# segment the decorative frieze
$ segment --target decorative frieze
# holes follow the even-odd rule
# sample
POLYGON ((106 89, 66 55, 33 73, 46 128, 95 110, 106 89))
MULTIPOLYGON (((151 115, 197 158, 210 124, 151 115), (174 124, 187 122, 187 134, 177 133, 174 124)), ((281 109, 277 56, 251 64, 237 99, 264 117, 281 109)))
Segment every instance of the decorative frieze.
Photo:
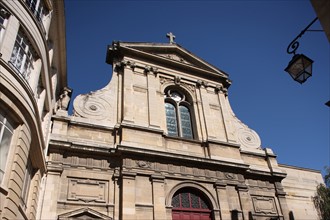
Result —
POLYGON ((110 165, 109 161, 108 161, 104 159, 80 157, 79 156, 69 155, 64 154, 64 155, 57 153, 51 153, 51 158, 53 162, 55 162, 72 166, 87 167, 92 167, 104 169, 108 169, 110 165))

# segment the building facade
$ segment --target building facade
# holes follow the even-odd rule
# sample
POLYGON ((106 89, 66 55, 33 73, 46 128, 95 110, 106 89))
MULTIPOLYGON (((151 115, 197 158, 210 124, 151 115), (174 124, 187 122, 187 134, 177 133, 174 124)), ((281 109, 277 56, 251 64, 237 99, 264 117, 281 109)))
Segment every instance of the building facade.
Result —
POLYGON ((0 219, 37 219, 38 202, 40 198, 41 181, 46 172, 46 156, 51 126, 51 117, 56 109, 56 101, 67 83, 66 78, 65 36, 64 17, 64 8, 63 1, 59 0, 54 1, 48 0, 0 0, 0 7, 0 219))
POLYGON ((231 83, 226 73, 206 62, 171 40, 169 43, 144 43, 114 42, 108 47, 106 59, 113 72, 111 80, 107 86, 96 91, 77 96, 73 102, 73 114, 69 115, 67 110, 71 91, 67 86, 66 73, 64 5, 62 0, 24 0, 11 1, 1 1, 0 34, 0 115, 1 171, 0 218, 5 219, 149 219, 188 219, 215 220, 318 219, 312 200, 317 184, 323 182, 321 172, 278 164, 274 153, 268 148, 262 148, 258 134, 238 119, 232 111, 228 98, 228 90, 231 83))
POLYGON ((142 43, 114 42, 108 49, 106 61, 112 65, 113 73, 111 81, 106 87, 88 94, 78 95, 73 103, 74 115, 68 115, 66 111, 60 110, 53 117, 53 125, 49 144, 47 168, 47 178, 44 190, 44 200, 40 218, 45 219, 97 218, 106 219, 221 219, 225 220, 234 219, 318 219, 312 200, 317 184, 323 181, 320 172, 282 165, 278 165, 275 154, 268 148, 262 149, 259 135, 238 119, 233 112, 228 101, 228 89, 231 83, 227 74, 199 58, 174 42, 166 43, 142 43))

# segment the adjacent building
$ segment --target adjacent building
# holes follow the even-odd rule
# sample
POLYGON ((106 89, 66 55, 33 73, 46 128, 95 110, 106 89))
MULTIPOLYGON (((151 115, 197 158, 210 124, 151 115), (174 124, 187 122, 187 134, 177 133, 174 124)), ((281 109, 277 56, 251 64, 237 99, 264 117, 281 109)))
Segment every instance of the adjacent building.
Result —
POLYGON ((146 219, 242 220, 291 219, 304 220, 318 219, 312 200, 317 184, 324 182, 319 171, 278 164, 272 149, 262 147, 259 135, 237 118, 230 106, 228 92, 231 83, 228 74, 195 55, 175 42, 171 33, 169 43, 150 43, 114 42, 107 49, 106 60, 113 72, 109 85, 89 93, 78 95, 73 102, 73 115, 68 114, 67 108, 70 100, 71 89, 67 87, 66 74, 64 6, 62 0, 18 0, 14 1, 1 1, 0 64, 0 114, 1 172, 0 217, 4 219, 146 219))
POLYGON ((9 0, 4 1, 0 0, 0 7, 0 217, 4 219, 36 219, 42 177, 47 173, 46 160, 51 124, 51 118, 57 108, 56 102, 67 83, 66 74, 64 6, 62 0, 17 0, 13 1, 9 0))

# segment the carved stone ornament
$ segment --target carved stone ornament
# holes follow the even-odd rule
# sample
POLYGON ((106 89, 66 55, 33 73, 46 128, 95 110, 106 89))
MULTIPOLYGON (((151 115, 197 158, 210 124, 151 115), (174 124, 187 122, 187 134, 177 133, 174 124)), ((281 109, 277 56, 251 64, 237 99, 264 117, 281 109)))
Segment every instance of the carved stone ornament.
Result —
POLYGON ((225 173, 225 175, 227 179, 232 179, 230 180, 235 179, 235 175, 231 173, 225 173))
POLYGON ((136 161, 136 163, 139 167, 144 168, 151 168, 151 163, 146 161, 143 161, 139 160, 141 161, 136 161))
POLYGON ((237 135, 239 143, 243 146, 249 148, 253 148, 255 149, 260 148, 261 142, 259 137, 256 132, 251 129, 247 128, 239 128, 237 131, 237 135))
POLYGON ((157 55, 168 58, 169 59, 183 63, 187 64, 191 64, 185 60, 185 59, 180 56, 179 56, 176 54, 157 54, 157 55))
POLYGON ((197 80, 196 84, 199 88, 200 87, 202 86, 206 88, 208 86, 208 82, 203 81, 201 80, 197 80))
POLYGON ((66 86, 63 90, 62 94, 61 94, 57 103, 58 109, 63 110, 67 110, 70 102, 72 91, 73 90, 67 87, 66 86))
POLYGON ((89 93, 90 94, 86 94, 78 95, 75 99, 73 104, 74 110, 74 115, 78 117, 88 118, 98 120, 110 120, 111 118, 111 114, 112 110, 111 105, 109 102, 111 95, 111 93, 109 89, 105 88, 104 89, 89 93))
POLYGON ((130 67, 134 72, 134 70, 136 66, 135 62, 128 60, 123 60, 125 61, 121 61, 126 65, 124 66, 130 67))
POLYGON ((152 73, 157 74, 158 72, 158 68, 156 67, 148 66, 148 65, 144 67, 144 72, 147 73, 152 73))
POLYGON ((160 79, 160 83, 163 84, 164 84, 168 82, 173 82, 173 79, 171 79, 163 77, 160 76, 159 79, 160 79))
POLYGON ((175 76, 174 82, 176 85, 180 85, 181 77, 179 76, 175 76))

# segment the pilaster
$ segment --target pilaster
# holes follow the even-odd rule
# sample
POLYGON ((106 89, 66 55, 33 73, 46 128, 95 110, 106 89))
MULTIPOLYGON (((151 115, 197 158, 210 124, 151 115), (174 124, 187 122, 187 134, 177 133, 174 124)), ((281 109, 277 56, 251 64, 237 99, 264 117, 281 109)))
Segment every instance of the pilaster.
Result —
POLYGON ((135 192, 136 188, 135 187, 135 181, 136 173, 128 172, 129 171, 126 171, 122 172, 122 190, 121 197, 122 203, 121 212, 121 219, 127 219, 131 220, 136 219, 136 215, 135 202, 136 204, 135 192))
POLYGON ((290 219, 289 214, 290 211, 289 210, 286 199, 286 194, 281 183, 280 182, 276 182, 275 184, 276 194, 277 197, 279 202, 280 207, 284 220, 288 220, 290 219))
POLYGON ((201 123, 201 135, 202 141, 206 141, 207 139, 207 131, 205 119, 205 114, 203 105, 202 94, 203 94, 202 90, 206 90, 200 86, 199 87, 197 90, 197 107, 199 114, 199 119, 201 123))
POLYGON ((153 216, 155 220, 159 219, 163 219, 166 215, 165 200, 164 183, 165 177, 158 175, 155 175, 151 176, 153 195, 153 206, 154 204, 153 216))
POLYGON ((235 139, 234 129, 232 123, 231 124, 232 119, 230 114, 231 110, 230 105, 228 100, 228 96, 225 96, 225 95, 227 91, 225 88, 222 88, 223 93, 218 96, 219 98, 221 109, 223 117, 223 120, 227 137, 228 142, 232 143, 236 143, 236 137, 235 139))
MULTIPOLYGON (((133 71, 130 67, 126 68, 124 67, 123 70, 124 71, 123 76, 123 91, 122 89, 123 97, 123 110, 122 108, 123 114, 123 122, 126 123, 134 123, 134 112, 133 103, 134 105, 133 98, 134 100, 133 93, 133 89, 132 85, 134 84, 133 81, 133 71)), ((123 65, 125 66, 125 64, 120 64, 123 65)))
POLYGON ((226 189, 226 183, 222 182, 216 182, 215 185, 215 187, 217 195, 218 202, 219 202, 221 217, 222 220, 231 219, 231 215, 229 206, 227 198, 228 198, 227 192, 226 189))
POLYGON ((45 191, 44 195, 41 210, 41 214, 40 218, 43 219, 57 219, 58 215, 57 210, 57 202, 59 197, 60 189, 60 185, 61 175, 63 171, 62 165, 58 164, 53 164, 49 163, 47 166, 47 170, 48 170, 46 178, 45 191))
POLYGON ((114 199, 113 197, 114 208, 113 219, 115 220, 119 220, 120 218, 120 182, 121 184, 120 178, 119 171, 116 169, 113 176, 114 186, 114 195, 113 193, 114 199))
POLYGON ((239 198, 240 203, 243 216, 243 220, 249 220, 249 213, 253 208, 252 201, 248 191, 248 187, 244 184, 240 184, 242 185, 237 185, 236 188, 238 192, 239 198))
POLYGON ((159 81, 156 68, 148 68, 150 69, 146 69, 147 78, 148 90, 148 105, 149 123, 149 127, 150 127, 158 129, 160 128, 161 119, 160 121, 160 109, 158 109, 162 106, 159 102, 159 97, 157 94, 157 89, 159 82, 159 81))

